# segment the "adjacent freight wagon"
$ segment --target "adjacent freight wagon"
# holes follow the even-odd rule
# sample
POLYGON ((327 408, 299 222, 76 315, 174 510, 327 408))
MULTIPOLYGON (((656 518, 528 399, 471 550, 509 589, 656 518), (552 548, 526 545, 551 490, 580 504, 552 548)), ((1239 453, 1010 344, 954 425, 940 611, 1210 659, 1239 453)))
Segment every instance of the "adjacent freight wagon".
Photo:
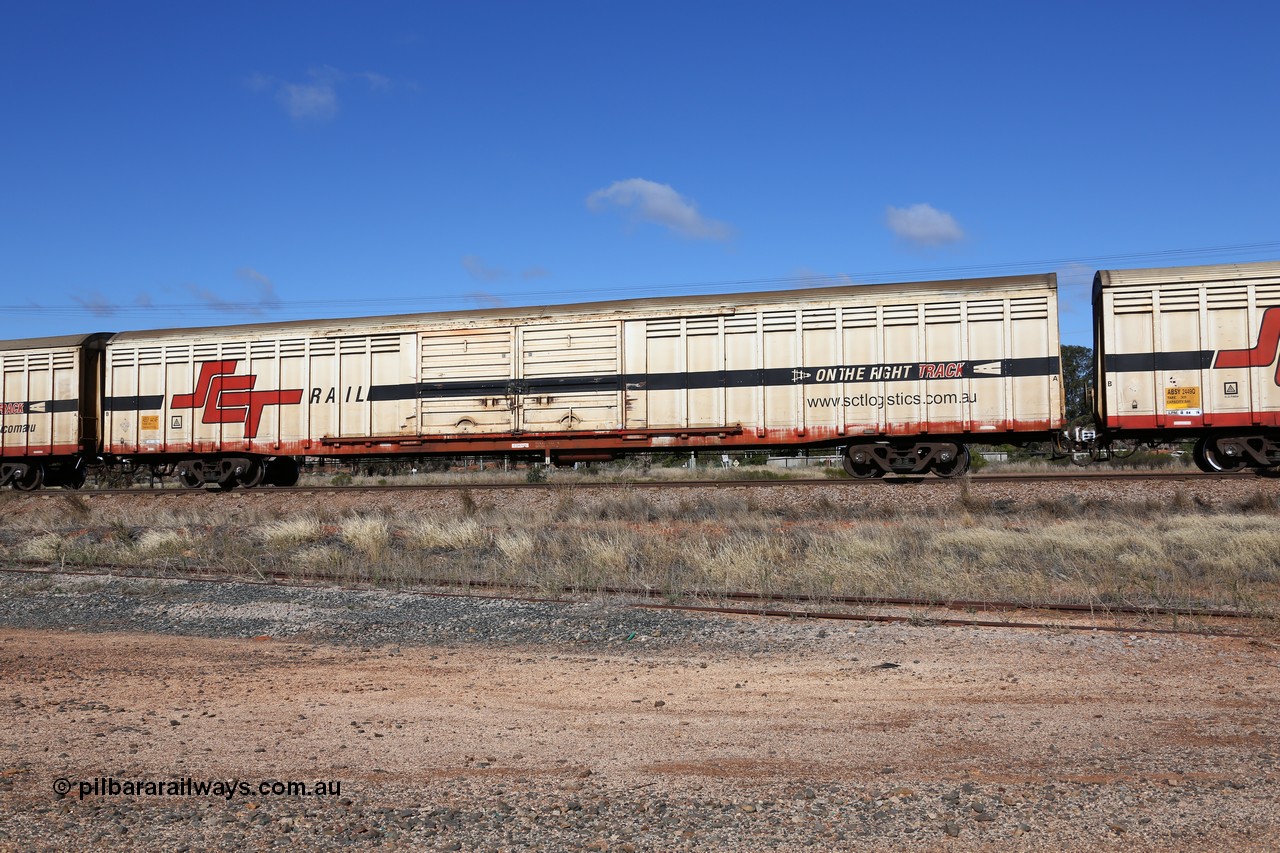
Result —
POLYGON ((99 449, 98 430, 101 400, 98 358, 107 335, 97 334, 0 342, 0 368, 3 372, 0 393, 0 486, 8 482, 21 489, 35 489, 45 485, 77 488, 85 482, 85 463, 96 458, 99 449))
POLYGON ((289 484, 297 478, 296 456, 394 455, 484 453, 534 457, 552 463, 608 459, 625 453, 720 448, 785 448, 842 445, 850 474, 871 478, 892 471, 959 475, 969 467, 966 443, 1041 440, 1062 424, 1055 275, 594 303, 552 307, 120 333, 105 348, 104 454, 145 464, 171 464, 187 486, 289 484))
POLYGON ((1194 459, 1206 472, 1280 466, 1280 365, 1276 364, 1280 342, 1280 262, 1266 262, 1177 268, 1099 271, 1094 280, 1096 420, 1104 440, 1111 435, 1155 444, 1195 439, 1194 459))

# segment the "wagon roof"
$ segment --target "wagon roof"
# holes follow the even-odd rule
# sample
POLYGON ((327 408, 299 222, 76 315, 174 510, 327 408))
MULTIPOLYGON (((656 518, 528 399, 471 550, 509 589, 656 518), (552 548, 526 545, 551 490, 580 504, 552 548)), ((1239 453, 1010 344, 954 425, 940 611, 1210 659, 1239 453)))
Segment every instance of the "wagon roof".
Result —
POLYGON ((14 351, 21 350, 71 348, 80 347, 96 338, 104 340, 111 335, 107 333, 91 333, 87 334, 56 336, 25 339, 0 340, 0 351, 14 351))
POLYGON ((978 297, 986 290, 994 296, 1006 291, 1036 289, 1056 291, 1056 273, 1029 275, 867 285, 858 285, 690 296, 668 296, 606 301, 331 319, 312 319, 207 327, 177 328, 123 332, 116 335, 114 341, 206 334, 248 333, 294 329, 324 330, 325 334, 340 334, 344 328, 366 330, 370 326, 411 326, 417 324, 465 325, 480 322, 509 322, 560 319, 573 315, 658 314, 694 311, 727 313, 735 308, 854 297, 863 297, 871 300, 898 295, 913 298, 957 296, 978 297))
POLYGON ((1185 283, 1202 283, 1214 281, 1232 281, 1265 278, 1280 278, 1280 261, 1271 260, 1258 262, 1176 267, 1112 270, 1100 270, 1096 273, 1094 281, 1095 288, 1100 287, 1104 288, 1120 286, 1185 283))

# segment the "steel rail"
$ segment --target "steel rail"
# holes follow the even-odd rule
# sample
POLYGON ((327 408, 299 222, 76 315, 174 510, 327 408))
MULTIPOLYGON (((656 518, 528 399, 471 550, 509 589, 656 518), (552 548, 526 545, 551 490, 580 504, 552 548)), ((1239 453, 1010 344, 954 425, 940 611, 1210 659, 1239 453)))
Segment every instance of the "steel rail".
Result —
MULTIPOLYGON (((1033 602, 978 599, 933 599, 929 598, 833 595, 827 596, 802 593, 763 593, 739 590, 718 590, 693 588, 682 591, 683 598, 776 603, 886 607, 934 607, 954 611, 977 612, 1011 612, 1042 611, 1097 615, 1168 616, 1233 619, 1260 618, 1261 614, 1209 607, 1089 603, 1033 602)), ((50 573, 107 573, 119 578, 136 569, 133 564, 97 563, 90 566, 49 568, 47 561, 24 558, 9 558, 9 562, 31 568, 26 569, 6 568, 9 572, 50 573)), ((412 582, 427 587, 526 591, 539 589, 536 585, 516 582, 422 577, 412 582)), ((564 585, 557 591, 564 595, 585 595, 598 594, 637 598, 658 598, 667 595, 660 590, 647 587, 597 586, 589 587, 564 585)), ((235 572, 207 567, 159 567, 155 572, 175 572, 201 578, 242 577, 235 572)), ((350 576, 311 572, 304 577, 308 580, 338 584, 349 582, 350 576)), ((288 583, 298 580, 298 574, 277 571, 255 572, 262 578, 288 583)), ((162 574, 136 574, 139 578, 166 579, 162 574)))
POLYGON ((66 495, 137 495, 142 496, 198 494, 234 495, 313 494, 412 491, 591 489, 610 490, 638 489, 649 490, 703 488, 855 487, 866 488, 905 486, 922 486, 929 487, 970 483, 1007 483, 1012 484, 1075 481, 1113 482, 1130 481, 1204 482, 1233 478, 1255 482, 1260 478, 1243 478, 1240 472, 1207 473, 1198 471, 1084 472, 1072 470, 1059 473, 1022 473, 973 475, 957 478, 941 478, 925 475, 900 475, 871 480, 861 480, 845 477, 711 480, 647 480, 558 482, 554 479, 535 483, 435 483, 374 485, 266 487, 223 491, 215 487, 191 489, 170 486, 122 488, 46 489, 27 492, 15 490, 14 494, 39 497, 66 495))
POLYGON ((745 615, 799 619, 839 620, 911 624, 924 626, 935 625, 954 627, 989 627, 1027 629, 1093 631, 1137 634, 1201 634, 1210 633, 1235 636, 1244 636, 1238 632, 1217 630, 1209 631, 1204 628, 1188 629, 1064 623, 1044 623, 967 619, 947 617, 932 617, 916 615, 860 614, 845 613, 685 605, 638 604, 633 606, 645 609, 703 612, 732 615, 745 615))

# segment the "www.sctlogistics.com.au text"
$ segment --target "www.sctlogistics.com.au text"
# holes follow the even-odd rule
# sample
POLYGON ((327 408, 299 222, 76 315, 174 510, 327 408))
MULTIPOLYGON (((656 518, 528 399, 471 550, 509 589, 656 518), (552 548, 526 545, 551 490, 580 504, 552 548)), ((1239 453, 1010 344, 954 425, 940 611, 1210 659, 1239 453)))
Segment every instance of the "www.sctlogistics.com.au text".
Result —
POLYGON ((867 407, 881 409, 892 406, 915 405, 939 405, 974 404, 978 402, 977 393, 967 393, 921 394, 894 393, 886 395, 862 394, 848 396, 811 397, 807 399, 808 408, 849 407, 867 407))

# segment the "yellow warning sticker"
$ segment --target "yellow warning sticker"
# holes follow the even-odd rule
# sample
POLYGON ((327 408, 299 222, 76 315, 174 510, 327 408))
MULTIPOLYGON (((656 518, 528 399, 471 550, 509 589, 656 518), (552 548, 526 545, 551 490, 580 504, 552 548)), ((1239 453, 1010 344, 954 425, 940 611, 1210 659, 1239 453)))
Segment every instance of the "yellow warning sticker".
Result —
POLYGON ((1193 409, 1198 410, 1201 406, 1200 386, 1187 386, 1177 387, 1165 387, 1165 407, 1167 411, 1173 411, 1193 409))
POLYGON ((143 431, 158 431, 160 427, 159 423, 160 419, 158 415, 142 415, 140 418, 140 429, 143 431))

